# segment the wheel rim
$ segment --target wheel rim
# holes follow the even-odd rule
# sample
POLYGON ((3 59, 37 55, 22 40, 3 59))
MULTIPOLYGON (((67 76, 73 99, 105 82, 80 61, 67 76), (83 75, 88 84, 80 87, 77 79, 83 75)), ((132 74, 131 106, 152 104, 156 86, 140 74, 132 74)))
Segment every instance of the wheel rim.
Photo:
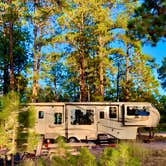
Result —
POLYGON ((73 143, 78 142, 76 138, 70 138, 69 141, 71 143, 73 143))

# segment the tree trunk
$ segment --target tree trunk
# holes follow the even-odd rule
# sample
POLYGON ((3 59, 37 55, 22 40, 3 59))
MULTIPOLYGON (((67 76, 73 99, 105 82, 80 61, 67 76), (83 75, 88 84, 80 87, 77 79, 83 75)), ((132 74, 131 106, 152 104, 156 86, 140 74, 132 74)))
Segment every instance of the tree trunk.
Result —
MULTIPOLYGON (((99 79, 100 83, 99 87, 100 91, 99 90, 100 94, 99 92, 100 97, 100 101, 104 101, 104 70, 103 59, 105 55, 104 54, 102 50, 100 50, 99 53, 99 79)), ((100 35, 98 41, 99 39, 99 45, 102 49, 103 48, 105 43, 104 43, 102 35, 101 37, 100 35)))
POLYGON ((85 70, 84 57, 85 56, 81 55, 80 64, 80 101, 83 102, 81 101, 86 101, 85 85, 85 70))
POLYGON ((3 76, 4 83, 3 84, 3 94, 7 94, 9 91, 9 77, 8 66, 8 62, 6 62, 6 64, 4 60, 4 64, 3 73, 4 73, 3 76))
POLYGON ((129 101, 129 84, 128 86, 129 80, 129 46, 127 43, 126 50, 127 48, 126 53, 126 78, 125 83, 126 81, 125 86, 125 101, 129 101))
POLYGON ((104 101, 104 76, 103 65, 101 61, 100 63, 99 70, 100 84, 100 94, 101 98, 100 101, 104 101))
POLYGON ((33 56, 34 54, 33 61, 34 59, 33 64, 33 81, 32 96, 32 102, 36 102, 37 101, 38 91, 38 77, 37 62, 37 27, 38 26, 34 25, 34 47, 33 56))
MULTIPOLYGON (((9 86, 11 91, 14 91, 14 74, 13 59, 13 22, 12 18, 13 20, 12 15, 12 8, 10 11, 11 18, 9 19, 11 19, 9 23, 9 50, 10 64, 10 73, 9 71, 10 77, 10 85, 9 86)), ((10 6, 12 4, 12 0, 10 0, 9 2, 10 6)))
POLYGON ((89 103, 91 100, 90 87, 88 83, 87 88, 87 99, 89 103))
MULTIPOLYGON (((39 84, 38 86, 39 82, 38 84, 39 76, 40 60, 41 49, 41 45, 39 45, 38 53, 37 50, 37 36, 38 28, 35 21, 34 22, 34 48, 33 55, 34 55, 33 59, 34 57, 33 61, 34 59, 33 66, 33 80, 32 95, 32 102, 37 102, 38 100, 38 96, 39 84)), ((40 3, 39 2, 38 0, 34 0, 34 14, 36 9, 36 4, 40 3)), ((41 39, 41 35, 42 35, 40 32, 40 41, 41 39)))
MULTIPOLYGON (((10 86, 8 85, 10 85, 9 72, 9 61, 7 60, 6 55, 10 53, 6 51, 8 50, 7 46, 8 47, 6 44, 3 54, 5 55, 4 60, 3 75, 3 82, 4 80, 3 85, 3 94, 7 94, 9 91, 10 86)), ((8 32, 6 25, 6 23, 4 23, 3 26, 3 34, 5 39, 7 36, 7 32, 8 34, 7 30, 8 32)))
MULTIPOLYGON (((80 56, 79 54, 80 62, 80 100, 81 102, 86 101, 86 97, 85 84, 86 84, 85 77, 85 62, 83 49, 84 49, 83 39, 81 35, 80 40, 80 56)), ((84 28, 84 13, 82 13, 82 16, 80 30, 80 32, 81 34, 84 28)))
POLYGON ((117 100, 116 98, 117 102, 119 102, 119 98, 120 92, 119 88, 120 74, 120 63, 118 58, 118 65, 117 63, 118 67, 117 80, 117 100))

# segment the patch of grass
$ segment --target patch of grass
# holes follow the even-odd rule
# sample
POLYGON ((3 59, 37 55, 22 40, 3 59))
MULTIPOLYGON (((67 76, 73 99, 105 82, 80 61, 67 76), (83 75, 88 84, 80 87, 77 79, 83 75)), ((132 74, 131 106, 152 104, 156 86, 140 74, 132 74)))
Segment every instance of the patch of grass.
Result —
POLYGON ((145 159, 148 155, 152 155, 151 154, 150 150, 144 147, 142 143, 136 142, 128 142, 126 143, 129 149, 129 152, 131 157, 135 157, 139 159, 141 161, 145 159))

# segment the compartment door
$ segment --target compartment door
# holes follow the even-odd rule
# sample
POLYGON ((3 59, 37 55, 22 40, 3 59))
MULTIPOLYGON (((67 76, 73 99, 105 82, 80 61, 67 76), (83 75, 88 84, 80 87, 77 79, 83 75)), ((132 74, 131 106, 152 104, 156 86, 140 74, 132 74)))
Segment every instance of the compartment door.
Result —
POLYGON ((46 137, 55 138, 60 135, 63 136, 64 136, 65 131, 64 110, 64 106, 55 106, 51 108, 51 109, 46 112, 46 137))

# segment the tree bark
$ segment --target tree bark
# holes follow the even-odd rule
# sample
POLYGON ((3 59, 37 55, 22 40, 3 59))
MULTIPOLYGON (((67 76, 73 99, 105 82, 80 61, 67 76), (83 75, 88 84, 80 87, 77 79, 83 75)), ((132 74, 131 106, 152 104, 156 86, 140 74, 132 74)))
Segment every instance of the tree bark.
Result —
POLYGON ((119 90, 120 92, 119 88, 120 74, 120 61, 119 63, 120 60, 118 58, 118 65, 117 63, 118 67, 117 80, 117 97, 116 101, 119 102, 119 100, 120 96, 119 98, 120 93, 119 90))
MULTIPOLYGON (((14 73, 13 58, 13 22, 12 13, 12 9, 11 7, 10 12, 11 18, 9 19, 11 19, 9 23, 9 50, 10 64, 10 73, 9 71, 10 79, 10 84, 9 86, 11 91, 14 91, 14 73)), ((9 5, 13 4, 12 3, 12 0, 9 0, 9 5)))
POLYGON ((81 101, 86 101, 85 85, 85 66, 84 61, 84 57, 82 54, 80 61, 80 101, 83 102, 81 101))
MULTIPOLYGON (((34 59, 33 64, 33 80, 32 95, 32 102, 36 102, 38 101, 38 97, 39 83, 39 74, 40 64, 41 48, 41 43, 38 47, 37 45, 37 41, 38 25, 37 27, 35 20, 34 22, 34 48, 33 55, 34 55, 33 59, 34 57, 33 61, 34 59)), ((40 3, 39 2, 38 0, 34 0, 34 14, 36 9, 36 4, 40 3)), ((40 34, 40 40, 41 42, 42 35, 41 31, 40 34)))
MULTIPOLYGON (((85 61, 83 49, 84 49, 82 35, 80 38, 80 55, 78 56, 80 59, 80 100, 81 102, 86 101, 86 97, 85 82, 86 84, 85 77, 85 61)), ((82 13, 82 17, 81 21, 82 25, 80 27, 80 33, 82 33, 84 24, 84 13, 82 13)))
MULTIPOLYGON (((37 102, 38 90, 38 69, 36 68, 38 68, 37 64, 38 66, 37 61, 37 34, 38 28, 35 21, 34 22, 34 43, 33 58, 33 80, 32 95, 32 102, 37 102)), ((34 13, 35 15, 37 1, 35 0, 34 1, 34 13)))
POLYGON ((38 26, 34 25, 34 46, 33 57, 34 55, 33 60, 33 81, 32 96, 32 102, 36 102, 37 101, 38 91, 38 77, 37 62, 37 51, 36 53, 37 49, 37 27, 38 26))
MULTIPOLYGON (((104 101, 104 67, 103 62, 104 54, 100 49, 99 55, 99 59, 100 57, 99 62, 100 62, 99 65, 99 74, 100 86, 99 84, 100 88, 99 86, 100 92, 100 98, 101 96, 100 101, 104 101)), ((101 35, 100 37, 99 35, 99 45, 102 49, 104 46, 104 42, 101 35)))
MULTIPOLYGON (((4 79, 3 88, 3 94, 7 94, 9 91, 10 85, 9 87, 10 83, 10 79, 8 78, 10 78, 9 73, 9 60, 8 62, 7 58, 4 57, 4 61, 3 74, 3 81, 4 79)), ((5 39, 7 36, 7 28, 5 23, 3 24, 4 28, 3 26, 4 32, 3 31, 4 35, 5 39)), ((6 47, 9 47, 7 46, 6 46, 4 50, 3 54, 6 56, 9 52, 7 52, 8 49, 6 47)))
POLYGON ((129 80, 129 46, 127 43, 126 50, 127 48, 126 53, 126 78, 125 83, 126 81, 125 86, 125 101, 129 101, 129 84, 128 86, 129 80))
POLYGON ((101 61, 100 64, 99 69, 100 83, 100 91, 101 101, 104 101, 104 76, 103 65, 101 61))

